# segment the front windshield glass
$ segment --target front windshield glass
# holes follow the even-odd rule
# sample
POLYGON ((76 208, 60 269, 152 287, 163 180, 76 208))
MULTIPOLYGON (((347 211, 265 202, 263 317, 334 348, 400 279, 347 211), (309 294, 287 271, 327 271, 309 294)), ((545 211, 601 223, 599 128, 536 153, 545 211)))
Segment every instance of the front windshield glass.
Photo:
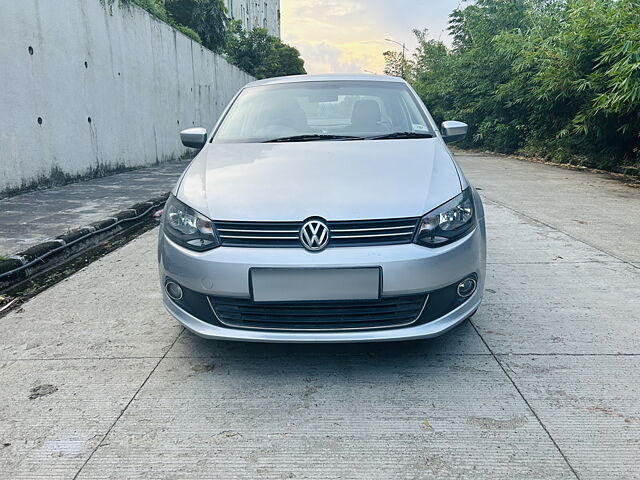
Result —
POLYGON ((433 135, 432 129, 409 89, 403 83, 374 81, 314 81, 260 86, 247 88, 236 100, 224 119, 213 140, 217 143, 250 143, 276 141, 306 141, 326 139, 358 139, 400 133, 412 135, 416 137, 433 135))

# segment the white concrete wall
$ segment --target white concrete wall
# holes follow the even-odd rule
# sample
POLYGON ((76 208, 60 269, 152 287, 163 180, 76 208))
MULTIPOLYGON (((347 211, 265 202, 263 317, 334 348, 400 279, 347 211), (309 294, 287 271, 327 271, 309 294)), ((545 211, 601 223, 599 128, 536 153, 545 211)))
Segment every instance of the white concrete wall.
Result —
POLYGON ((256 27, 266 28, 272 36, 280 37, 280 0, 224 0, 230 17, 237 20, 241 20, 243 27, 247 30, 251 30, 256 27))
POLYGON ((92 170, 148 165, 182 156, 187 150, 181 146, 178 135, 180 130, 195 125, 210 129, 229 100, 241 86, 252 80, 250 76, 134 5, 120 6, 116 0, 111 14, 96 0, 0 0, 0 192, 28 185, 49 176, 55 171, 70 175, 90 175, 92 170))

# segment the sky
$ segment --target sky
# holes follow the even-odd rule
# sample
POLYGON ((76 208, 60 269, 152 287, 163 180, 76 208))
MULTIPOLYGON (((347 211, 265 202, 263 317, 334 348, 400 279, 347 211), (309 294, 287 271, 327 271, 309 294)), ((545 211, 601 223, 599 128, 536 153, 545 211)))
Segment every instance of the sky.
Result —
POLYGON ((414 28, 429 30, 429 37, 451 43, 446 30, 449 12, 461 5, 461 0, 281 0, 281 33, 283 41, 300 49, 308 73, 362 73, 366 72, 383 73, 384 66, 383 52, 389 50, 401 51, 401 47, 384 40, 388 38, 406 44, 411 53, 417 44, 413 32, 414 28))

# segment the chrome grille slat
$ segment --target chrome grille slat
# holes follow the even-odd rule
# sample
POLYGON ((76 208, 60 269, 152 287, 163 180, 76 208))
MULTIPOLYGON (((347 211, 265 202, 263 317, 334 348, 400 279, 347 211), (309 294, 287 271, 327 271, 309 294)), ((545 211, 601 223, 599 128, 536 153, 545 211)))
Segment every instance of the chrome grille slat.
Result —
MULTIPOLYGON (((374 228, 374 229, 379 231, 388 230, 414 229, 416 225, 412 224, 405 226, 388 227, 384 227, 374 228)), ((354 229, 336 229, 331 232, 334 233, 345 233, 350 232, 371 231, 372 228, 356 228, 354 229)))
MULTIPOLYGON (((342 221, 326 222, 331 232, 331 237, 327 248, 340 247, 378 245, 393 245, 411 243, 420 218, 401 218, 396 219, 342 221)), ((250 222, 214 221, 217 231, 223 246, 245 247, 296 247, 303 248, 299 240, 299 232, 304 222, 250 222)))
POLYGON ((276 237, 254 236, 237 236, 221 235, 222 240, 223 239, 237 239, 268 240, 296 240, 298 239, 297 235, 296 237, 276 237))
MULTIPOLYGON (((267 231, 263 230, 252 230, 232 229, 221 229, 217 230, 220 232, 224 232, 247 233, 263 233, 267 232, 267 231)), ((299 230, 268 230, 269 233, 295 234, 297 234, 299 230)))
POLYGON ((412 231, 407 233, 385 234, 376 234, 354 235, 338 235, 334 236, 334 238, 345 239, 366 238, 387 237, 394 237, 401 236, 412 235, 412 231))

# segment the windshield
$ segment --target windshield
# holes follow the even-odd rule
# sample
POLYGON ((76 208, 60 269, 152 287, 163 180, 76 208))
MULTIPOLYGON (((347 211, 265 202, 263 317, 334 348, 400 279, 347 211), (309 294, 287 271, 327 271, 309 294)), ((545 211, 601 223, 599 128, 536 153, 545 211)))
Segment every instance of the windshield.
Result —
POLYGON ((276 141, 303 141, 341 139, 384 138, 391 134, 402 134, 387 138, 429 137, 434 135, 428 122, 408 87, 404 83, 394 82, 366 81, 317 81, 258 86, 245 89, 236 100, 224 119, 213 140, 217 143, 250 143, 276 141))

